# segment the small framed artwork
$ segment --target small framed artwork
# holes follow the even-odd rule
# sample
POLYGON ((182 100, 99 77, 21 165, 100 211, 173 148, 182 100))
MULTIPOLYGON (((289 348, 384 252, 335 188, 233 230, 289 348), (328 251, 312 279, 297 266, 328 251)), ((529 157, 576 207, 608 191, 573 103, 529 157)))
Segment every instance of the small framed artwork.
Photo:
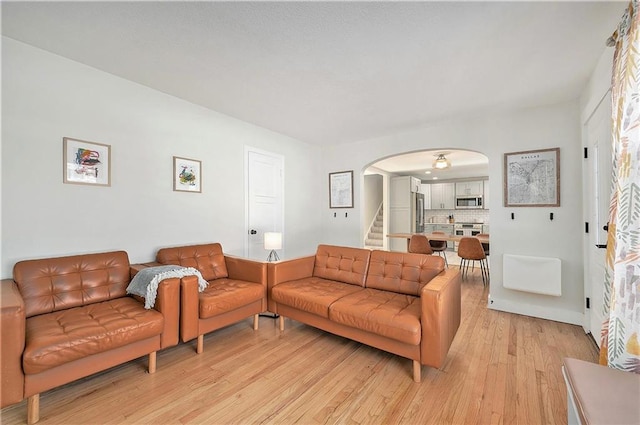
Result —
POLYGON ((560 148, 546 149, 506 153, 504 155, 504 207, 560 207, 560 148))
POLYGON ((353 171, 343 171, 339 172, 329 173, 330 208, 353 208, 353 171))
POLYGON ((63 137, 63 182, 70 184, 83 184, 101 186, 111 186, 111 146, 106 144, 99 143, 63 137))
POLYGON ((201 193, 202 189, 201 181, 202 177, 202 168, 201 161, 173 156, 173 175, 174 185, 173 190, 176 191, 192 192, 201 193))

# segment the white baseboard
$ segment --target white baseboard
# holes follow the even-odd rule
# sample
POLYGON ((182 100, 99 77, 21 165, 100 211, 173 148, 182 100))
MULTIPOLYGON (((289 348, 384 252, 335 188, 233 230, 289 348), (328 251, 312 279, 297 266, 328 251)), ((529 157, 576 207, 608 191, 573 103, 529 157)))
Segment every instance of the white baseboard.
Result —
POLYGON ((528 304, 493 298, 489 295, 488 307, 489 309, 524 315, 565 323, 576 325, 583 327, 584 323, 584 314, 580 312, 576 312, 551 308, 536 306, 528 304))

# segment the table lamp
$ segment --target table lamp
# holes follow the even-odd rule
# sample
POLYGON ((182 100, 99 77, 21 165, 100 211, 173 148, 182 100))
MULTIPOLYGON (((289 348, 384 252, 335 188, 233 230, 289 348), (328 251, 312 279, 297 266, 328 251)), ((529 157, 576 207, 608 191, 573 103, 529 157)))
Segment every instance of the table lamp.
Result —
POLYGON ((264 232, 264 249, 271 250, 267 259, 268 262, 275 261, 280 261, 279 257, 276 251, 277 250, 282 248, 282 233, 278 232, 264 232))

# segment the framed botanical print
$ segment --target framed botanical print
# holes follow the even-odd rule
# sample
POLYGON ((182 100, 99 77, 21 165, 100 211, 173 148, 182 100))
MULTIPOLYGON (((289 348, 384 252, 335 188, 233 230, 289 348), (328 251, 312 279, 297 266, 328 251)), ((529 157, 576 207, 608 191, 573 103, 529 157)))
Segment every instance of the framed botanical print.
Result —
POLYGON ((176 191, 192 192, 201 193, 202 189, 202 166, 201 161, 192 159, 173 156, 173 190, 176 191))

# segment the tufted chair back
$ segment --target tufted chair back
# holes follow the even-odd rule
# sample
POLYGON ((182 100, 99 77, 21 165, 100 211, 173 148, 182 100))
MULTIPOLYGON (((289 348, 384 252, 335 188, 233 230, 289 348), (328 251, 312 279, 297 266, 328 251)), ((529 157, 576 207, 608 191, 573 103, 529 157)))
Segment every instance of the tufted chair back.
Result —
POLYGON ((26 317, 57 311, 79 306, 96 303, 126 296, 126 289, 130 281, 130 266, 127 253, 123 251, 78 255, 54 258, 21 261, 15 264, 13 271, 14 279, 24 300, 26 317))
POLYGON ((222 248, 219 243, 213 243, 207 244, 166 248, 161 249, 157 252, 156 261, 162 264, 196 268, 202 275, 206 281, 229 277, 222 248))
POLYGON ((364 286, 371 253, 371 251, 366 249, 343 247, 324 245, 319 245, 317 249, 314 266, 313 276, 360 286, 364 286))
POLYGON ((408 295, 419 296, 421 289, 437 275, 444 270, 444 261, 441 257, 435 256, 428 256, 416 254, 408 254, 396 252, 380 251, 372 251, 372 253, 365 287, 404 294, 408 295))

